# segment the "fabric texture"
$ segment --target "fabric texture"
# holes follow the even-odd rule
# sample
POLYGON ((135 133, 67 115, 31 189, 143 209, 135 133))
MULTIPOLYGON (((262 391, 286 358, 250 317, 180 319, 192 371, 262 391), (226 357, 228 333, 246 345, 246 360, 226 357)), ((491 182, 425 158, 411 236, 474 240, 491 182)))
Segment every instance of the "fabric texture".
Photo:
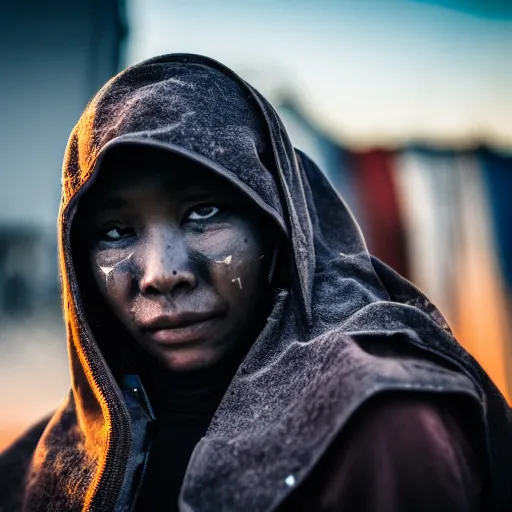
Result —
POLYGON ((385 512, 443 512, 483 512, 482 468, 477 455, 479 447, 473 438, 469 438, 462 427, 465 409, 456 401, 399 396, 376 397, 363 406, 348 423, 346 428, 335 441, 301 488, 284 503, 283 511, 303 512, 314 510, 319 512, 360 511, 385 512))
MULTIPOLYGON (((53 510, 129 510, 127 487, 139 470, 146 420, 128 407, 130 402, 88 320, 88 304, 80 289, 71 245, 73 218, 81 195, 94 178, 104 156, 114 147, 138 145, 178 153, 227 178, 276 223, 286 241, 285 263, 292 277, 287 288, 275 290, 275 304, 264 328, 234 375, 206 433, 192 453, 181 491, 179 507, 182 512, 228 510, 274 511, 305 479, 355 412, 377 393, 427 393, 465 397, 474 403, 485 434, 491 487, 488 510, 508 510, 511 502, 512 417, 505 400, 475 360, 457 343, 440 313, 421 292, 369 253, 354 218, 317 166, 306 156, 294 149, 276 112, 260 94, 223 65, 201 56, 178 54, 154 58, 125 70, 106 84, 92 100, 71 134, 63 166, 63 191, 59 225, 63 309, 67 325, 72 384, 70 396, 51 419, 36 446, 27 473, 21 464, 18 493, 0 482, 0 503, 8 510, 48 511, 53 510)), ((0 457, 0 471, 11 456, 9 451, 0 457)))

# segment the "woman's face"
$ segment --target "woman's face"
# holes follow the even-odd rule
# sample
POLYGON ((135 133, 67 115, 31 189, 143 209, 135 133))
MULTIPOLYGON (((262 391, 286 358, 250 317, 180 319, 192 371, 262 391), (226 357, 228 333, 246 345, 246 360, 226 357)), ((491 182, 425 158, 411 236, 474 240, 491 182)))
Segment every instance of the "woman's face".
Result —
POLYGON ((189 164, 178 164, 174 170, 162 163, 143 168, 131 166, 108 170, 114 172, 102 173, 86 196, 87 223, 91 228, 90 262, 95 280, 108 304, 127 329, 140 344, 169 369, 181 372, 208 367, 227 355, 237 342, 244 342, 254 325, 268 286, 267 274, 270 255, 262 237, 261 224, 248 207, 249 200, 232 185, 212 173, 189 164))

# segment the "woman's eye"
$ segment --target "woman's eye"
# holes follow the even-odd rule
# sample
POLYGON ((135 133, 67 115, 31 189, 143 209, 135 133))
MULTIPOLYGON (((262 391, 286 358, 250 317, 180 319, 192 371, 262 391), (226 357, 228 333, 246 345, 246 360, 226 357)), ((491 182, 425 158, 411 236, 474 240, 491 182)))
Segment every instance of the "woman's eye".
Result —
POLYGON ((104 240, 109 241, 113 241, 123 239, 133 234, 133 230, 129 228, 114 227, 109 229, 102 232, 101 237, 104 240))
POLYGON ((210 205, 203 206, 197 207, 188 215, 188 220, 198 221, 196 220, 205 220, 210 218, 214 216, 219 212, 219 208, 210 205))

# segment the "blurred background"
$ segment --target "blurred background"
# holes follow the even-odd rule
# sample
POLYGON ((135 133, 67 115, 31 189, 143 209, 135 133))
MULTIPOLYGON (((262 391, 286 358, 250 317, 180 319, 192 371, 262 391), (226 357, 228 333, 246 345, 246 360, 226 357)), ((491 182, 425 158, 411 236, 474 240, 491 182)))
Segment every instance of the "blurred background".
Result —
POLYGON ((478 359, 510 402, 512 395, 512 18, 511 0, 362 0, 355 2, 348 0, 156 0, 21 0, 0 6, 0 260, 0 450, 37 419, 52 411, 63 398, 69 385, 65 336, 60 309, 56 243, 56 219, 60 195, 60 170, 67 137, 89 99, 106 80, 128 65, 158 54, 177 52, 201 53, 217 59, 231 67, 263 92, 280 111, 296 146, 312 156, 350 206, 362 228, 371 251, 423 289, 445 315, 462 345, 478 359))

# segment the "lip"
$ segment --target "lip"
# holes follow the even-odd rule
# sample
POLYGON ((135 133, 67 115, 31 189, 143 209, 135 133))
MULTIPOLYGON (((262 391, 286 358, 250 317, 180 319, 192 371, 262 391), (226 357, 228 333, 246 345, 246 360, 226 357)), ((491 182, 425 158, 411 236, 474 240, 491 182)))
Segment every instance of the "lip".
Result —
POLYGON ((220 318, 219 313, 199 313, 186 312, 178 314, 159 316, 139 326, 143 334, 149 337, 155 341, 162 344, 174 344, 189 343, 195 341, 199 341, 206 336, 208 332, 220 318))

